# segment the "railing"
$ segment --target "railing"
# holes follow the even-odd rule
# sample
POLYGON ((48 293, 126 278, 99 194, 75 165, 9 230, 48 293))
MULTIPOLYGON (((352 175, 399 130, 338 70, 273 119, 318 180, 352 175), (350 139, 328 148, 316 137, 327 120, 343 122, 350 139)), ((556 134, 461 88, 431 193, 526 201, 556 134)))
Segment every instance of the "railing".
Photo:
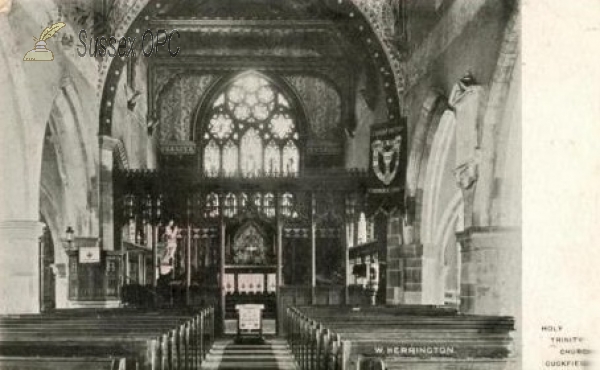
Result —
POLYGON ((166 178, 193 179, 199 183, 207 181, 238 180, 242 179, 252 181, 274 180, 285 181, 291 180, 296 181, 319 181, 330 179, 337 182, 341 182, 351 179, 355 180, 368 178, 368 172, 363 169, 354 168, 350 169, 341 168, 325 169, 307 169, 300 172, 257 171, 252 173, 213 171, 205 171, 194 169, 181 169, 169 169, 153 170, 147 169, 115 170, 114 177, 128 180, 149 181, 153 179, 166 178))
POLYGON ((69 252, 69 299, 75 301, 95 301, 118 300, 120 296, 119 285, 120 256, 114 255, 107 255, 103 256, 101 262, 88 264, 84 263, 79 263, 77 252, 69 252))

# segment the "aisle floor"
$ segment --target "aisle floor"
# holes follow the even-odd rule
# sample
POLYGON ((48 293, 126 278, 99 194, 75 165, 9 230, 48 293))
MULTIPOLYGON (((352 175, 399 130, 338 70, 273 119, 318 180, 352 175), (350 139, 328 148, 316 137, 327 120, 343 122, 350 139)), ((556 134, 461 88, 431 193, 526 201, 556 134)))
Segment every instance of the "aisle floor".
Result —
POLYGON ((267 338, 264 344, 236 344, 232 338, 223 339, 217 340, 200 369, 209 370, 225 369, 229 370, 246 369, 260 369, 269 370, 273 369, 288 370, 298 370, 297 366, 287 343, 285 340, 277 338, 267 338))

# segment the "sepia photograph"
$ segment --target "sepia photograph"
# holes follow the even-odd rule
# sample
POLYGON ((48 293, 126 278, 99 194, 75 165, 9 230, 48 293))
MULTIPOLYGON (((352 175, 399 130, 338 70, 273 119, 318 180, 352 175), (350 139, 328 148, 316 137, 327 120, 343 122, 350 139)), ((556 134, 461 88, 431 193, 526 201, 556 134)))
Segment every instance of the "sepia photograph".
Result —
MULTIPOLYGON (((526 303, 551 288, 560 304, 581 304, 600 312, 600 295, 587 302, 560 301, 569 283, 524 290, 526 272, 541 279, 556 272, 539 267, 550 256, 531 242, 534 261, 524 251, 524 174, 532 176, 544 195, 545 179, 526 167, 523 69, 545 70, 523 59, 523 14, 534 1, 503 0, 0 0, 0 369, 214 370, 218 369, 349 370, 497 370, 590 369, 593 350, 586 333, 547 311, 539 311, 526 303), (541 348, 533 361, 523 364, 528 348, 541 348), (541 321, 527 321, 532 312, 541 321)), ((533 237, 565 232, 551 226, 551 214, 563 220, 568 213, 538 199, 535 215, 548 228, 533 237)), ((592 253, 587 267, 571 264, 559 273, 594 274, 592 253)), ((541 14, 576 17, 541 0, 547 7, 541 14)), ((547 137, 533 133, 540 146, 547 137)), ((549 99, 543 109, 558 105, 549 99)))

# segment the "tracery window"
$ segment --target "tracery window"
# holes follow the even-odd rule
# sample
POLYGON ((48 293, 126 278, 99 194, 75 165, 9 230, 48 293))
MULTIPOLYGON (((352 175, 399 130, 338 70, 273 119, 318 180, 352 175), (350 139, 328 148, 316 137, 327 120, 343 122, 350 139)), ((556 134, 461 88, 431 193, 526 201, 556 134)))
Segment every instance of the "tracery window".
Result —
POLYGON ((295 176, 299 170, 299 134, 297 130, 295 118, 287 98, 268 80, 257 74, 245 74, 237 79, 221 92, 211 107, 208 116, 208 125, 203 137, 203 171, 210 176, 276 176, 280 175, 295 176))
POLYGON ((215 193, 211 193, 207 195, 206 200, 206 212, 205 217, 210 218, 214 218, 219 216, 219 196, 215 193))
POLYGON ((268 217, 274 217, 275 215, 275 199, 273 194, 271 193, 267 193, 264 197, 264 203, 263 210, 264 214, 268 217))
POLYGON ((225 200, 224 210, 223 212, 225 217, 230 217, 230 218, 236 215, 237 213, 237 200, 235 195, 231 193, 230 193, 226 195, 225 200))
POLYGON ((293 194, 289 193, 284 193, 281 198, 281 214, 285 217, 297 218, 298 217, 298 213, 294 210, 294 198, 293 194))

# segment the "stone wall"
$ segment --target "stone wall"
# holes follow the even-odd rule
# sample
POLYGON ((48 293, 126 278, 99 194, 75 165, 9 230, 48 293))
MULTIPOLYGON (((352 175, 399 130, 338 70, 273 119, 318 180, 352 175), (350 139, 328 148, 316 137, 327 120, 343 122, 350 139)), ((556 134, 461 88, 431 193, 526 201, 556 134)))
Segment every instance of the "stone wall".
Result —
MULTIPOLYGON (((0 260, 2 275, 0 279, 0 291, 3 297, 11 297, 0 302, 0 313, 38 312, 40 308, 39 303, 38 238, 41 234, 40 214, 47 220, 54 239, 56 263, 64 263, 66 258, 61 242, 67 226, 72 226, 78 236, 98 235, 98 176, 97 171, 98 155, 97 122, 98 112, 95 87, 97 76, 96 62, 90 58, 79 59, 71 45, 60 36, 76 33, 70 24, 48 41, 48 48, 53 51, 54 61, 49 63, 23 62, 23 55, 34 46, 31 37, 39 35, 45 27, 57 21, 58 8, 54 2, 34 1, 13 2, 10 11, 0 14, 0 59, 5 70, 0 79, 0 109, 5 123, 0 140, 0 156, 6 160, 1 161, 0 169, 5 175, 0 180, 1 195, 0 202, 0 260)), ((58 307, 67 306, 66 278, 57 278, 56 299, 58 307)))
POLYGON ((520 279, 520 146, 520 75, 514 66, 518 66, 519 17, 511 2, 455 0, 444 12, 441 18, 410 56, 406 65, 407 74, 404 99, 408 120, 410 141, 405 216, 390 218, 388 234, 388 303, 442 303, 448 296, 446 275, 457 268, 448 256, 457 255, 450 248, 460 248, 462 257, 460 300, 462 311, 471 313, 519 315, 520 279), (482 160, 479 165, 480 175, 475 187, 475 194, 465 211, 465 195, 454 179, 456 145, 453 128, 444 130, 442 116, 448 110, 447 100, 455 83, 468 72, 482 88, 481 113, 478 123, 482 160), (468 228, 462 231, 465 220, 468 228))

